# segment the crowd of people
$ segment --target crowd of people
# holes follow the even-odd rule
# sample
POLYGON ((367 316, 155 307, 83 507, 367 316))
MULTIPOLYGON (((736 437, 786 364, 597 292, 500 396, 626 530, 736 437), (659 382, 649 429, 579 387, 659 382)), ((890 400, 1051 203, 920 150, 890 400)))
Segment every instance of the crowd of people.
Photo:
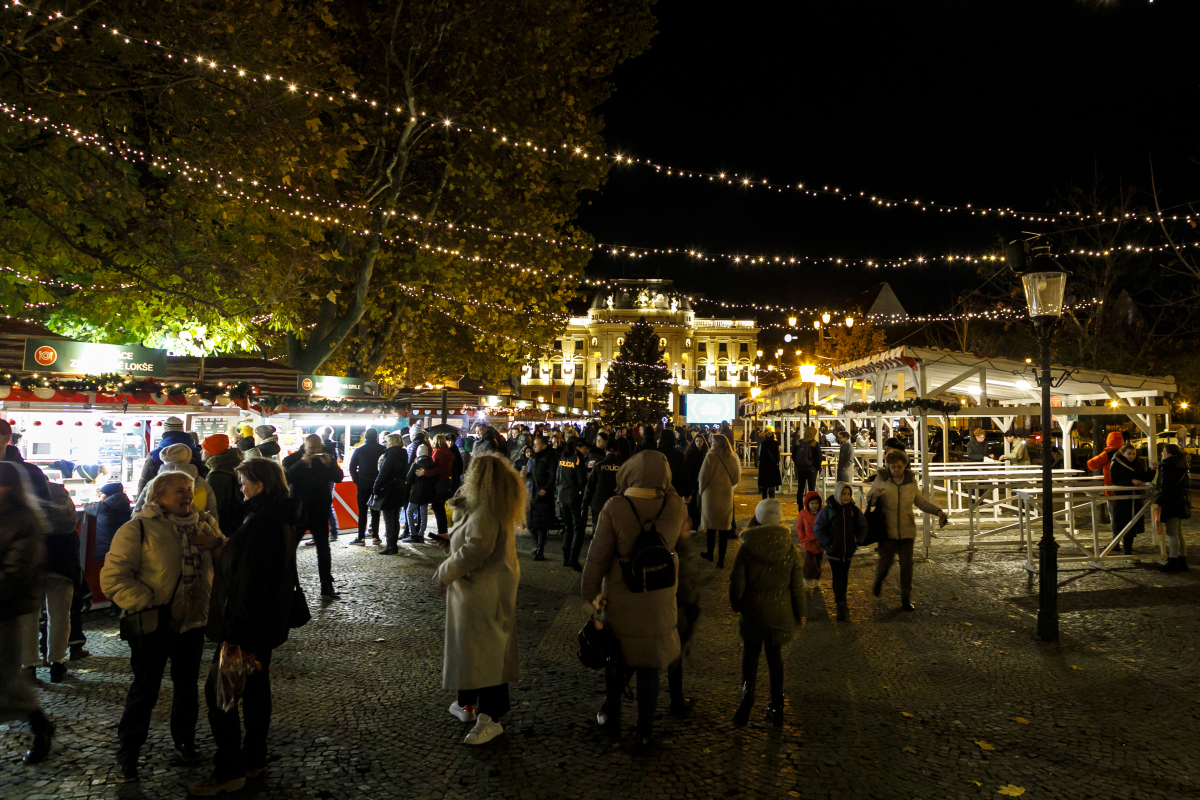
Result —
MULTIPOLYGON (((868 542, 879 545, 872 592, 878 597, 897 559, 901 608, 911 612, 917 508, 946 522, 946 514, 922 493, 901 441, 888 439, 884 467, 871 477, 865 509, 855 504, 852 432, 827 431, 837 449, 811 426, 789 444, 799 483, 795 528, 786 524, 775 491, 782 485, 781 447, 770 430, 757 443, 759 499, 753 517, 739 533, 734 495, 743 475, 729 427, 612 426, 593 421, 585 425, 515 424, 506 435, 481 422, 468 432, 366 429, 346 466, 358 493, 358 526, 350 545, 380 544, 381 516, 387 543, 377 552, 395 556, 400 544, 440 546, 447 554, 432 578, 447 600, 443 686, 455 696, 448 713, 471 726, 463 742, 479 746, 501 735, 510 703, 508 687, 521 674, 516 631, 520 531, 527 531, 533 561, 543 561, 549 533, 560 531, 563 567, 577 571, 587 624, 606 643, 605 698, 595 720, 610 736, 622 736, 622 697, 635 681, 637 749, 652 748, 660 672, 667 671, 671 713, 686 715, 695 701, 684 692, 684 665, 699 614, 700 561, 723 570, 730 542, 741 539, 727 580, 743 643, 741 698, 733 721, 745 725, 753 712, 758 663, 765 652, 769 679, 768 721, 782 725, 784 711, 782 647, 792 639, 826 561, 830 566, 837 621, 848 621, 847 586, 851 560, 868 542), (837 460, 837 484, 828 499, 815 492, 815 473, 829 457, 837 460)), ((169 724, 177 763, 197 764, 198 681, 207 639, 215 650, 203 688, 216 755, 211 775, 188 786, 197 797, 238 790, 266 768, 271 702, 271 654, 311 617, 296 566, 297 549, 306 534, 315 549, 322 600, 337 600, 330 544, 340 534, 332 503, 345 455, 327 427, 305 436, 301 450, 283 456, 274 427, 249 426, 196 441, 174 417, 147 461, 132 499, 118 482, 104 483, 94 506, 101 589, 122 610, 120 634, 129 647, 132 678, 117 731, 115 781, 138 781, 139 762, 168 663, 174 690, 169 724)), ((83 588, 71 500, 7 443, 12 431, 0 423, 0 556, 0 721, 26 719, 34 738, 24 760, 35 764, 48 756, 56 727, 38 705, 36 669, 46 663, 52 682, 64 679, 66 655, 86 659, 75 601, 83 588), (43 611, 50 624, 38 637, 43 611)), ((1174 567, 1187 559, 1180 521, 1190 515, 1186 454, 1169 444, 1155 473, 1115 434, 1090 466, 1115 487, 1155 482, 1174 567)), ((1125 548, 1134 534, 1132 502, 1117 496, 1110 501, 1115 535, 1127 529, 1125 548)))

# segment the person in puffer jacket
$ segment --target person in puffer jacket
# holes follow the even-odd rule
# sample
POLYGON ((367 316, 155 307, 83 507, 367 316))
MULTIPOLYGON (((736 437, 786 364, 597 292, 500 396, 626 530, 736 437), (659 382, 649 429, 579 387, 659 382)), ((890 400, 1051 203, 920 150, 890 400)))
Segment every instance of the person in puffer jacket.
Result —
POLYGON ((851 559, 859 544, 866 540, 867 526, 865 515, 854 503, 852 487, 839 482, 835 495, 831 495, 815 521, 814 534, 830 563, 838 621, 849 621, 846 596, 851 559))
POLYGON ((118 529, 131 519, 132 512, 131 501, 125 493, 123 483, 113 482, 102 486, 98 493, 102 499, 95 503, 90 503, 85 506, 85 512, 97 516, 94 558, 98 561, 103 561, 109 551, 113 537, 118 529))
POLYGON ((796 523, 797 535, 804 554, 804 569, 803 574, 805 587, 812 592, 821 575, 822 549, 814 534, 814 528, 817 517, 823 508, 820 494, 816 491, 810 491, 805 497, 804 508, 800 510, 796 523))
POLYGON ((162 450, 175 445, 186 445, 190 452, 190 461, 197 469, 199 476, 207 476, 207 469, 204 465, 205 454, 199 444, 196 443, 191 434, 183 430, 183 421, 177 417, 168 417, 163 424, 163 434, 157 447, 151 451, 145 461, 138 485, 138 494, 142 493, 149 482, 158 474, 163 465, 162 450))

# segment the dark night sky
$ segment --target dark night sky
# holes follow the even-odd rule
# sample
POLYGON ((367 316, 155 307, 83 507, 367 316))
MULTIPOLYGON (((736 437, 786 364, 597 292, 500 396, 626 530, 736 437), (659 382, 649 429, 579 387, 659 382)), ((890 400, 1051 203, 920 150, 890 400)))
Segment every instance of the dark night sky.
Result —
MULTIPOLYGON (((604 106, 608 150, 698 171, 735 172, 779 182, 829 185, 892 197, 1049 211, 1071 183, 1089 184, 1096 169, 1111 182, 1149 189, 1148 155, 1152 154, 1165 204, 1193 199, 1198 184, 1200 71, 1196 61, 1200 0, 1081 2, 1074 0, 842 0, 758 3, 664 0, 655 7, 659 32, 646 53, 617 70, 615 96, 604 106)), ((953 214, 875 208, 861 201, 747 190, 655 175, 644 168, 616 167, 606 186, 581 213, 581 224, 603 242, 658 247, 882 259, 953 252, 979 254, 1031 224, 953 214)), ((802 305, 836 304, 886 279, 910 312, 944 309, 952 289, 976 287, 980 280, 968 266, 873 270, 797 267, 785 271, 700 264, 682 257, 649 257, 633 261, 597 254, 588 271, 596 277, 638 273, 675 279, 681 288, 724 299, 802 305)))

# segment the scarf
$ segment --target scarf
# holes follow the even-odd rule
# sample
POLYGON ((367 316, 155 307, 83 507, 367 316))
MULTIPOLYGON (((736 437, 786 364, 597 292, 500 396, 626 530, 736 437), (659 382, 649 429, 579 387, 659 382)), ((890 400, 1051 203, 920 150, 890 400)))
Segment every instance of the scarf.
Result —
POLYGON ((172 526, 179 541, 182 557, 180 582, 171 602, 171 616, 177 631, 185 631, 204 623, 207 613, 207 600, 203 578, 202 551, 190 543, 190 537, 201 531, 199 512, 194 508, 190 515, 182 516, 164 512, 164 517, 172 526))

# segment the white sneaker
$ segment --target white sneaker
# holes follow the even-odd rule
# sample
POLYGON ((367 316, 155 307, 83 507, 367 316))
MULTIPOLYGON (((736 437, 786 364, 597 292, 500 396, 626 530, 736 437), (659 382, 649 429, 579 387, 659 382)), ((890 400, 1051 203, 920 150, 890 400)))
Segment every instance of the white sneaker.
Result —
POLYGON ((474 706, 469 705, 465 707, 461 706, 456 700, 449 708, 449 713, 465 723, 474 722, 477 717, 474 706))
POLYGON ((502 724, 492 720, 487 714, 479 714, 475 726, 464 738, 464 744, 471 745, 481 745, 489 742, 504 732, 502 724))

